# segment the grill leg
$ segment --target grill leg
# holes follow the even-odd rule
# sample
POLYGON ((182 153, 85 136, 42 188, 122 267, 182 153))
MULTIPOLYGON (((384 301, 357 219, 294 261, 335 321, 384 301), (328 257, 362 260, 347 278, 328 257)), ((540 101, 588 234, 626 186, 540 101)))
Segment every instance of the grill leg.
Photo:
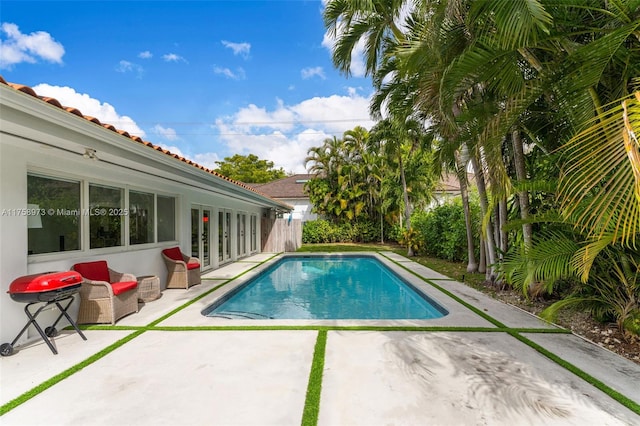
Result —
POLYGON ((14 346, 22 335, 28 328, 31 323, 31 321, 30 321, 26 323, 26 324, 20 332, 11 343, 11 344, 9 345, 14 346))
POLYGON ((30 321, 25 327, 20 334, 22 334, 27 327, 28 327, 29 323, 33 324, 45 342, 53 353, 53 354, 57 355, 57 351, 45 333, 37 322, 35 318, 39 315, 42 310, 51 304, 51 301, 42 306, 32 315, 28 308, 32 305, 40 302, 34 302, 26 305, 24 309, 25 313, 29 317, 30 321))
POLYGON ((54 328, 63 316, 67 319, 70 324, 75 330, 82 338, 85 342, 87 339, 80 329, 67 313, 67 310, 73 302, 73 296, 69 296, 68 298, 62 299, 55 302, 61 313, 60 314, 57 319, 51 327, 54 328), (60 301, 61 302, 68 299, 70 300, 64 308, 60 305, 60 301))

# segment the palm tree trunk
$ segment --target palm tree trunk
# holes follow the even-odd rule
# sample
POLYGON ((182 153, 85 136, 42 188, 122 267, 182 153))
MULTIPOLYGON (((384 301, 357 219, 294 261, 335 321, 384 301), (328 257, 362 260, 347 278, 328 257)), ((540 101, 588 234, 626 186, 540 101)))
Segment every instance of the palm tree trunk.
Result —
MULTIPOLYGON (((400 154, 398 157, 402 184, 403 190, 403 196, 405 207, 405 226, 408 231, 411 227, 410 222, 411 212, 405 175, 402 159, 400 154)), ((411 244, 408 245, 407 256, 414 256, 414 252, 411 244)))
MULTIPOLYGON (((523 143, 519 130, 515 129, 512 133, 512 142, 514 150, 514 162, 517 181, 523 184, 527 179, 524 154, 523 143)), ((527 190, 518 191, 518 196, 520 211, 520 216, 523 221, 526 221, 529 217, 529 194, 527 190)), ((529 223, 523 223, 522 227, 523 237, 526 251, 532 246, 532 225, 529 223)))
POLYGON ((384 244, 384 217, 381 210, 380 215, 380 220, 381 238, 381 244, 384 244))
POLYGON ((486 243, 483 237, 481 235, 480 242, 480 258, 477 272, 482 273, 486 273, 486 243))
POLYGON ((475 257, 474 235, 473 234, 471 217, 468 193, 466 166, 462 161, 458 152, 455 153, 456 169, 457 167, 456 174, 458 179, 462 201, 465 223, 467 240, 468 258, 467 272, 477 272, 478 266, 475 257))
MULTIPOLYGON (((494 228, 490 217, 487 221, 482 233, 485 236, 487 253, 487 261, 488 265, 486 275, 487 280, 493 282, 495 278, 494 269, 496 262, 496 255, 494 233, 494 228)), ((488 216, 488 200, 483 170, 480 166, 477 156, 473 153, 470 153, 470 157, 476 178, 476 183, 478 190, 482 214, 483 218, 488 216)))
POLYGON ((507 201, 504 196, 499 202, 500 220, 500 260, 502 261, 504 254, 508 249, 508 233, 505 231, 508 218, 508 214, 507 201))
POLYGON ((494 239, 496 250, 496 261, 499 262, 501 258, 500 259, 501 237, 501 225, 500 208, 499 203, 494 206, 492 216, 494 219, 493 223, 494 235, 494 239))

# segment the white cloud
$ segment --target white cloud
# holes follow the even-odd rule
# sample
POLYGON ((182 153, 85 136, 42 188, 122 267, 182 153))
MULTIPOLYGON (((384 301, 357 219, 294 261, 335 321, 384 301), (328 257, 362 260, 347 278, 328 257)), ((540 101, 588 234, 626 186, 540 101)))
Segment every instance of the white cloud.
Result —
POLYGON ((222 160, 217 153, 199 153, 201 154, 196 154, 192 160, 201 165, 206 167, 210 169, 216 169, 218 166, 215 161, 220 161, 222 160))
POLYGON ((236 80, 242 80, 246 78, 246 74, 243 68, 238 68, 235 72, 228 68, 226 68, 215 66, 212 71, 216 74, 222 75, 228 78, 236 80))
POLYGON ((127 131, 129 134, 144 138, 146 134, 130 117, 119 115, 113 106, 107 103, 103 103, 98 100, 91 97, 87 94, 82 94, 69 87, 53 86, 46 84, 40 84, 33 87, 34 90, 38 95, 52 97, 58 100, 62 105, 76 108, 81 111, 83 115, 87 115, 97 118, 102 123, 106 123, 111 124, 118 129, 127 131))
POLYGON ((302 79, 307 79, 311 78, 315 76, 319 77, 324 80, 326 76, 322 67, 318 66, 316 67, 308 67, 301 70, 301 73, 302 79))
POLYGON ((221 43, 227 48, 231 48, 235 56, 239 55, 243 57, 244 59, 248 59, 251 47, 251 45, 245 42, 239 43, 230 42, 222 39, 221 43))
POLYGON ((41 31, 25 34, 21 33, 18 26, 16 24, 4 22, 0 27, 0 64, 0 68, 9 68, 16 64, 24 62, 31 63, 35 63, 39 60, 61 64, 65 50, 62 44, 54 40, 49 33, 41 31))
POLYGON ((232 116, 219 118, 216 122, 215 128, 219 131, 221 140, 228 145, 232 152, 244 155, 255 154, 260 158, 273 161, 276 168, 283 167, 287 172, 306 173, 304 159, 309 148, 321 145, 326 138, 334 136, 341 137, 343 132, 360 125, 370 129, 374 124, 368 117, 369 98, 358 95, 354 92, 349 96, 334 95, 327 97, 315 97, 293 105, 286 105, 280 99, 272 110, 252 104, 239 110, 232 116))
POLYGON ((188 62, 183 57, 178 55, 174 53, 170 53, 162 56, 163 60, 167 62, 188 62))
POLYGON ((133 63, 125 60, 121 60, 116 68, 115 67, 116 71, 121 73, 134 72, 137 74, 138 78, 141 78, 144 72, 144 68, 138 64, 133 63))
POLYGON ((149 51, 143 51, 138 54, 138 57, 144 59, 149 59, 153 57, 153 54, 149 51))
POLYGON ((171 128, 166 128, 158 124, 153 127, 153 132, 159 135, 168 140, 173 141, 180 139, 177 135, 175 129, 171 128))

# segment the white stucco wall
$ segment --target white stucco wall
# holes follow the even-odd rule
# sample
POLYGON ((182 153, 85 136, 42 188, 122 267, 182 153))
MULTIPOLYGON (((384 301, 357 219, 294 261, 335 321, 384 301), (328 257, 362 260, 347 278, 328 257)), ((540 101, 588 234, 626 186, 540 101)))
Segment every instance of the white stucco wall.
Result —
MULTIPOLYGON (((256 215, 257 246, 255 252, 260 252, 260 217, 271 208, 269 201, 245 191, 226 181, 217 182, 208 173, 163 154, 59 109, 20 93, 6 92, 14 89, 1 87, 0 131, 0 343, 11 342, 28 320, 23 311, 25 304, 14 302, 7 293, 11 282, 21 276, 40 272, 69 270, 74 263, 95 260, 106 260, 113 269, 138 275, 154 274, 160 277, 162 286, 166 286, 166 268, 160 254, 163 248, 179 245, 184 252, 191 253, 191 208, 202 206, 211 210, 211 268, 218 268, 218 211, 229 211, 231 215, 231 261, 238 259, 236 234, 237 213, 246 213, 247 223, 245 235, 246 255, 251 254, 250 237, 250 216, 256 215), (28 256, 28 239, 27 216, 13 212, 27 207, 27 175, 30 171, 45 176, 71 179, 81 182, 82 193, 86 194, 89 183, 94 183, 176 197, 176 241, 88 250, 88 217, 81 218, 82 250, 28 256), (82 156, 85 146, 96 149, 99 160, 95 161, 82 156), (16 105, 4 103, 17 99, 16 105)), ((45 327, 56 318, 54 312, 44 312, 37 319, 45 327)), ((18 343, 40 335, 31 329, 18 343)), ((77 301, 70 310, 72 317, 77 316, 77 301)), ((81 202, 87 203, 84 195, 81 202)))
MULTIPOLYGON (((311 212, 313 206, 310 204, 309 200, 295 199, 280 199, 284 202, 294 207, 294 209, 292 212, 293 216, 292 219, 299 219, 303 222, 317 219, 317 214, 311 212)), ((288 218, 288 214, 284 216, 288 218)))

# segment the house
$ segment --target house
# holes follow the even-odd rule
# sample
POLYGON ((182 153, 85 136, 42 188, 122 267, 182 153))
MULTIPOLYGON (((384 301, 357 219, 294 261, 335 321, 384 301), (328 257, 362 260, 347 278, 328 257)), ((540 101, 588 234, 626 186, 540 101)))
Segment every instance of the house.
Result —
MULTIPOLYGON (((461 195, 460 190, 460 184, 457 176, 452 173, 445 173, 437 184, 433 193, 433 198, 426 210, 430 210, 438 206, 446 203, 461 195)), ((475 177, 473 173, 467 173, 467 181, 469 185, 470 190, 472 185, 474 185, 475 177)))
POLYGON ((56 99, 40 97, 28 86, 8 83, 0 75, 0 287, 0 342, 11 341, 24 324, 23 306, 11 300, 6 293, 11 282, 18 277, 41 272, 69 270, 74 263, 95 260, 106 260, 114 269, 139 275, 158 275, 164 288, 166 281, 166 268, 159 253, 165 248, 179 245, 183 252, 199 258, 203 272, 261 251, 263 241, 269 237, 263 234, 263 224, 280 214, 291 211, 293 207, 245 184, 231 180, 205 167, 89 116, 72 107, 62 106, 56 99))
POLYGON ((317 219, 317 214, 311 211, 313 207, 307 194, 304 189, 305 183, 309 181, 315 175, 307 174, 297 174, 274 181, 262 184, 250 184, 257 190, 273 198, 281 201, 289 205, 293 206, 292 219, 299 219, 303 222, 317 219))

